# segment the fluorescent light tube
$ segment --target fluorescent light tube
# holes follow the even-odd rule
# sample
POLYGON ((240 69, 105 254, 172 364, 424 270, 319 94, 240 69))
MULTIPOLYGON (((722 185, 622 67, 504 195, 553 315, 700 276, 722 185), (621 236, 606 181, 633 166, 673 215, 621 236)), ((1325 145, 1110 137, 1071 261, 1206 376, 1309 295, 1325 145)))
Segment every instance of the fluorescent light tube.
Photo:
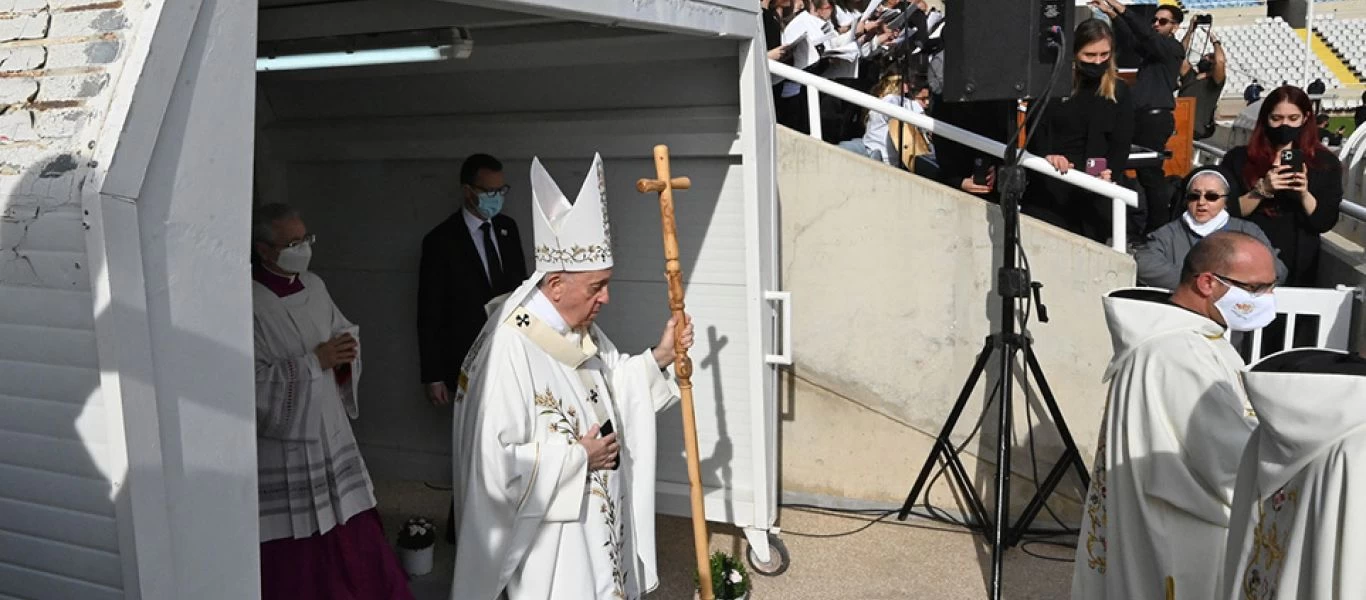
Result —
POLYGON ((271 57, 258 57, 256 67, 257 72, 348 67, 372 65, 439 61, 450 57, 450 46, 435 47, 425 46, 399 48, 364 50, 346 52, 332 52, 271 57))

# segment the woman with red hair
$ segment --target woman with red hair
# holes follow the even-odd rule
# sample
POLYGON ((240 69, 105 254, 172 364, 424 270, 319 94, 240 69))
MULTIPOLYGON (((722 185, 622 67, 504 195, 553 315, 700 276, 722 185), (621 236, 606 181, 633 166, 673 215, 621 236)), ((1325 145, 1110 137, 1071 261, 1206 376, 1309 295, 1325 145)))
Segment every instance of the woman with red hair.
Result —
POLYGON ((1304 91, 1292 86, 1283 86, 1271 92, 1264 101, 1249 144, 1231 149, 1220 164, 1226 171, 1235 175, 1227 208, 1231 215, 1249 220, 1263 230, 1289 269, 1285 285, 1309 287, 1315 284, 1320 248, 1320 235, 1334 228, 1339 216, 1339 203, 1343 196, 1340 160, 1319 142, 1311 101, 1304 91), (1297 170, 1281 164, 1289 150, 1297 150, 1303 166, 1297 170))

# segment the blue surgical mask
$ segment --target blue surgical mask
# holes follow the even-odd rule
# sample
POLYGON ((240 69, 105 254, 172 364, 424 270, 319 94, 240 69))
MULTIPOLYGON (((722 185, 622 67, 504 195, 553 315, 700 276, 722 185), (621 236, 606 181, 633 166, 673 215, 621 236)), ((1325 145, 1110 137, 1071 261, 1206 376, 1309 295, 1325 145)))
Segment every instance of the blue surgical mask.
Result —
POLYGON ((479 211, 485 219, 490 219, 501 212, 504 202, 504 197, 503 192, 488 192, 478 194, 477 201, 479 211))

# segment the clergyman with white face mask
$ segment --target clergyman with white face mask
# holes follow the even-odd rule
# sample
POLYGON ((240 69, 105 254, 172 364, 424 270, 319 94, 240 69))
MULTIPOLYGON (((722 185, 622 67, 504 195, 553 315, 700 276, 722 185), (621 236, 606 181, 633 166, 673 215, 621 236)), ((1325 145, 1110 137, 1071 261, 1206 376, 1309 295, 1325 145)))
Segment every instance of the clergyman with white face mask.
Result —
POLYGON ((384 535, 370 479, 349 422, 359 416, 357 386, 361 374, 360 333, 335 304, 321 278, 308 270, 314 240, 297 212, 282 203, 256 207, 253 216, 253 309, 261 584, 262 600, 322 600, 343 597, 381 598, 387 600, 412 599, 407 578, 384 535), (330 561, 338 555, 367 557, 357 561, 330 561))
MULTIPOLYGON (((1216 167, 1200 167, 1187 177, 1184 188, 1185 209, 1179 217, 1152 232, 1135 252, 1138 285, 1173 290, 1179 285, 1182 265, 1191 248, 1201 240, 1217 231, 1230 231, 1248 234, 1272 249, 1271 243, 1259 226, 1249 221, 1231 216, 1226 208, 1229 200, 1229 178, 1216 167)), ((1275 267, 1278 283, 1284 283, 1288 271, 1283 262, 1276 256, 1275 267)), ((1273 257, 1279 252, 1272 248, 1273 257)))
POLYGON ((1179 284, 1173 292, 1148 288, 1120 289, 1103 300, 1115 354, 1104 376, 1108 393, 1091 483, 1080 528, 1072 589, 1072 599, 1213 598, 1221 569, 1238 466, 1246 441, 1258 424, 1239 379, 1245 363, 1228 340, 1227 330, 1247 331, 1265 326, 1275 315, 1273 255, 1263 243, 1246 234, 1223 231, 1205 237, 1186 255, 1179 284))

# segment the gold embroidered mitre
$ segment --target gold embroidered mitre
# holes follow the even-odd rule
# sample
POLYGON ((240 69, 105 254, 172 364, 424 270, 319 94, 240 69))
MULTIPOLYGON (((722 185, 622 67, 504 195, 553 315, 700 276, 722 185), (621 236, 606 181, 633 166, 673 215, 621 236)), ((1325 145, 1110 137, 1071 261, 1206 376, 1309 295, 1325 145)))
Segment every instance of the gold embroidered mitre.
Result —
POLYGON ((535 247, 534 252, 536 270, 545 273, 565 271, 582 272, 613 268, 610 232, 605 194, 606 184, 601 155, 595 154, 592 165, 582 185, 575 202, 571 204, 537 158, 533 158, 531 169, 535 247))

